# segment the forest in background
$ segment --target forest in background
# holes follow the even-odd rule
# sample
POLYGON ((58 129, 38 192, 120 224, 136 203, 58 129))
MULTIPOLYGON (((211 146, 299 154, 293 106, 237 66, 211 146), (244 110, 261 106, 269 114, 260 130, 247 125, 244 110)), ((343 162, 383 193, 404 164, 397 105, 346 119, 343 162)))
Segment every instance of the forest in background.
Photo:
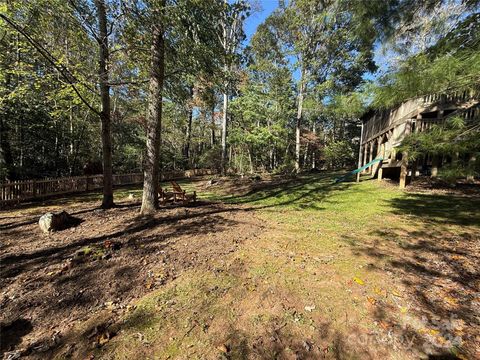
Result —
POLYGON ((479 0, 432 0, 420 2, 410 0, 370 1, 367 7, 363 2, 348 0, 311 0, 279 1, 278 8, 260 24, 252 37, 246 40, 244 22, 263 4, 243 1, 171 0, 6 0, 0 6, 0 180, 9 180, 102 173, 121 173, 145 171, 155 179, 161 169, 215 168, 223 172, 245 173, 261 171, 289 172, 319 168, 353 167, 358 156, 359 118, 367 108, 388 108, 409 98, 436 92, 448 93, 464 89, 477 89, 480 82, 480 25, 479 0))

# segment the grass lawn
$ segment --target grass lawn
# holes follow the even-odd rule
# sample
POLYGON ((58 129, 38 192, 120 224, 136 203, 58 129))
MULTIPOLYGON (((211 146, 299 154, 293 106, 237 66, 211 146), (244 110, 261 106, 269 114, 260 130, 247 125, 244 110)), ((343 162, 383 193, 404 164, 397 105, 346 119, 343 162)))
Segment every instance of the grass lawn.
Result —
MULTIPOLYGON (((183 221, 195 221, 195 215, 181 215, 177 223, 152 222, 147 234, 145 229, 131 231, 139 236, 138 245, 145 239, 156 239, 164 232, 186 231, 165 244, 164 249, 190 247, 189 254, 203 250, 201 261, 191 266, 181 266, 160 285, 147 288, 141 297, 130 300, 121 310, 105 307, 76 322, 61 344, 52 354, 60 358, 73 354, 92 355, 96 358, 216 359, 401 359, 434 358, 441 355, 467 359, 480 358, 480 271, 480 198, 441 194, 404 192, 393 186, 372 181, 333 184, 333 174, 315 174, 288 180, 277 178, 261 181, 224 180, 207 188, 204 181, 180 182, 188 191, 195 188, 204 202, 221 202, 223 207, 203 214, 202 221, 178 228, 183 221), (106 321, 111 331, 98 330, 98 323, 106 321), (226 241, 223 252, 211 245, 226 241), (89 337, 92 327, 97 333, 89 337)), ((120 201, 132 193, 140 199, 141 189, 123 189, 116 192, 116 199, 120 201)), ((33 208, 11 211, 9 216, 28 213, 33 208)), ((148 271, 164 271, 165 262, 148 271)), ((49 206, 65 207, 55 199, 49 206)), ((95 201, 99 195, 93 194, 85 201, 95 201)), ((166 259, 175 266, 175 257, 166 259)), ((70 207, 79 199, 71 198, 70 207)))

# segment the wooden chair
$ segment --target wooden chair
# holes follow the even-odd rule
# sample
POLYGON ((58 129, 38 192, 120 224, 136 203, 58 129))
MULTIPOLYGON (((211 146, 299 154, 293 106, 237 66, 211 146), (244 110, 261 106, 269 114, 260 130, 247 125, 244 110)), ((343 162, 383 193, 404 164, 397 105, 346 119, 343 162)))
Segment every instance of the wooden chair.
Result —
POLYGON ((159 188, 159 200, 162 205, 166 204, 168 202, 172 202, 183 201, 185 204, 191 201, 196 202, 196 191, 193 191, 193 194, 187 194, 186 191, 181 188, 175 181, 171 181, 172 186, 174 191, 168 191, 165 189, 159 188))
POLYGON ((159 200, 161 204, 165 204, 169 201, 174 201, 174 194, 173 192, 169 192, 164 189, 163 190, 160 186, 159 191, 159 200))
POLYGON ((191 201, 196 202, 196 191, 193 191, 193 194, 187 194, 186 191, 181 188, 175 181, 171 181, 171 182, 173 189, 173 198, 174 202, 178 201, 182 201, 186 203, 191 201))

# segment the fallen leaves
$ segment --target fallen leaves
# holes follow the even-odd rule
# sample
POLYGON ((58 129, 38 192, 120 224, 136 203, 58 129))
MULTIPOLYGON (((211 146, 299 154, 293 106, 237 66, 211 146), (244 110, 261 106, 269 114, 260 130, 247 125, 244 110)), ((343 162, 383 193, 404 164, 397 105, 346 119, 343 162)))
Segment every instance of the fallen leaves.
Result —
POLYGON ((393 290, 390 292, 393 296, 397 297, 402 298, 403 296, 395 290, 393 290))
POLYGON ((104 247, 105 249, 114 250, 119 250, 121 247, 121 243, 117 241, 107 240, 105 240, 104 243, 104 247))
POLYGON ((443 299, 445 302, 451 305, 456 305, 458 304, 458 300, 454 298, 449 296, 445 296, 443 299))
POLYGON ((117 304, 113 301, 108 301, 104 303, 105 308, 110 311, 112 311, 116 308, 117 304))
POLYGON ((89 340, 90 339, 94 338, 95 340, 93 344, 96 347, 100 347, 104 345, 109 342, 114 335, 115 334, 108 330, 106 325, 98 325, 100 326, 95 326, 92 331, 88 336, 89 340))
POLYGON ((354 277, 353 280, 355 282, 358 284, 363 286, 365 284, 363 280, 357 277, 354 277))
POLYGON ((111 338, 111 335, 108 331, 101 334, 97 337, 97 344, 98 346, 102 346, 109 342, 111 338))
POLYGON ((393 325, 387 322, 382 320, 383 321, 379 321, 378 325, 384 330, 386 330, 386 331, 392 328, 393 326, 393 325))
POLYGON ((146 288, 150 290, 151 289, 158 285, 162 285, 165 283, 169 276, 168 272, 164 270, 160 269, 160 270, 153 271, 151 270, 147 272, 147 277, 145 285, 146 288))
POLYGON ((387 291, 385 289, 377 287, 375 287, 374 290, 375 294, 382 296, 386 298, 388 295, 387 291))
POLYGON ((375 298, 367 296, 367 300, 371 305, 375 305, 377 301, 375 298))
POLYGON ((228 353, 229 351, 229 349, 227 345, 223 344, 219 346, 217 346, 217 350, 222 353, 228 353))

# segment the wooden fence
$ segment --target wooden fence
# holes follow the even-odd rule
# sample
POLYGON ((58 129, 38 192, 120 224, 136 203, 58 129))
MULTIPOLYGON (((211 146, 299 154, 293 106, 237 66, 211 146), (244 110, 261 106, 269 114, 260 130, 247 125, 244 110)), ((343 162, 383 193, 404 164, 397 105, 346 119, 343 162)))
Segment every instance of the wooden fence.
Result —
MULTIPOLYGON (((0 208, 13 203, 17 203, 29 200, 40 199, 61 194, 86 192, 103 188, 103 175, 92 175, 90 176, 85 176, 69 177, 39 180, 31 180, 0 183, 0 208)), ((198 175, 209 175, 214 173, 209 169, 194 169, 183 171, 174 171, 162 173, 161 180, 165 181, 177 179, 187 178, 198 175)), ((130 174, 123 174, 113 175, 113 185, 116 186, 139 184, 143 182, 143 173, 132 173, 130 174)))

